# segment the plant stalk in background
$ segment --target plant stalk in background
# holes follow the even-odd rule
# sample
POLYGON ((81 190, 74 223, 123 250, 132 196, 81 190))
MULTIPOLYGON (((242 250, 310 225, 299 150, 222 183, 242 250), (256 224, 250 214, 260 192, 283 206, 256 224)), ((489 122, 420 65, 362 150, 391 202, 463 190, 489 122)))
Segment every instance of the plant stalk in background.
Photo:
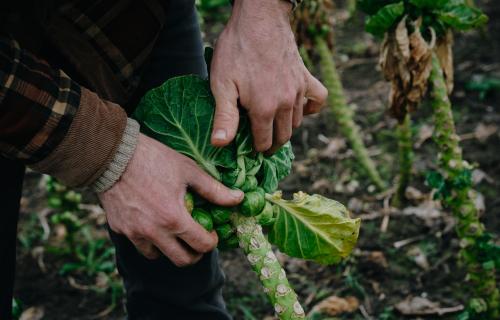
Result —
POLYGON ((484 299, 487 304, 491 319, 500 319, 500 293, 496 286, 495 267, 483 264, 480 247, 485 231, 484 225, 479 220, 479 214, 474 201, 474 193, 471 189, 470 173, 470 165, 462 159, 462 151, 459 145, 459 138, 456 133, 454 121, 446 83, 438 58, 434 56, 432 62, 432 69, 430 77, 431 90, 435 129, 435 141, 440 151, 439 164, 445 175, 447 183, 453 185, 453 190, 442 194, 443 201, 452 211, 457 220, 456 232, 461 242, 461 257, 467 269, 469 279, 472 283, 475 296, 484 299))
MULTIPOLYGON (((379 190, 385 189, 386 185, 380 176, 373 161, 370 157, 363 141, 361 131, 354 121, 352 111, 346 100, 340 77, 336 68, 331 47, 333 42, 333 2, 330 0, 312 0, 300 5, 295 12, 293 26, 299 47, 302 47, 302 52, 314 53, 318 55, 320 59, 319 67, 322 80, 329 92, 328 103, 334 116, 334 120, 338 123, 341 133, 346 139, 350 145, 354 153, 356 159, 364 172, 379 190)), ((310 56, 303 53, 302 54, 303 57, 310 56)), ((311 64, 310 59, 306 63, 311 64)))
POLYGON ((408 113, 402 123, 398 124, 397 132, 398 142, 399 171, 399 173, 396 192, 392 201, 392 205, 401 209, 406 202, 405 192, 411 181, 413 158, 414 158, 412 137, 411 118, 410 114, 408 113))

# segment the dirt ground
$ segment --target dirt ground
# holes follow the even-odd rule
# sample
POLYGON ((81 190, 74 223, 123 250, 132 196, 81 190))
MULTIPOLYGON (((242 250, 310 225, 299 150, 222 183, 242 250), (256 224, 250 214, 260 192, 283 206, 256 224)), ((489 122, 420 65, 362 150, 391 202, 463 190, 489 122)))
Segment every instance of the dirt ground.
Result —
MULTIPOLYGON (((287 194, 298 190, 322 194, 347 204, 355 217, 362 217, 362 227, 358 246, 354 255, 339 266, 322 266, 279 255, 286 268, 291 282, 308 311, 325 298, 333 295, 341 297, 354 296, 361 305, 356 311, 338 316, 339 319, 453 319, 467 300, 469 292, 462 267, 455 262, 459 244, 454 236, 452 216, 430 200, 430 191, 423 181, 425 173, 436 166, 436 149, 432 139, 432 122, 429 105, 423 104, 414 117, 413 127, 416 154, 410 204, 402 210, 387 209, 388 196, 376 194, 353 160, 351 151, 336 127, 332 114, 326 107, 321 114, 306 119, 302 127, 294 133, 293 142, 296 159, 293 172, 280 186, 287 194), (456 311, 426 316, 403 316, 400 312, 401 302, 410 297, 421 297, 437 310, 456 311)), ((461 137, 465 158, 478 167, 474 172, 475 187, 482 196, 477 202, 484 207, 483 220, 488 230, 498 232, 500 228, 500 122, 499 91, 489 90, 483 98, 478 91, 468 89, 472 80, 500 78, 500 1, 487 0, 479 2, 491 19, 487 28, 455 36, 455 87, 452 97, 458 133, 461 137)), ((363 31, 361 16, 342 23, 336 28, 337 44, 336 58, 349 103, 355 108, 356 121, 361 127, 370 152, 387 182, 392 182, 397 170, 396 122, 385 115, 388 87, 377 67, 377 41, 363 31)), ((40 246, 46 246, 39 240, 27 243, 20 240, 15 294, 25 307, 43 307, 46 319, 93 319, 110 305, 109 292, 99 293, 71 283, 68 277, 59 275, 61 257, 45 250, 42 261, 46 269, 40 267, 40 246)), ((236 319, 271 319, 272 311, 255 277, 251 272, 243 255, 235 251, 222 253, 221 263, 228 278, 224 292, 228 307, 236 319)), ((22 218, 20 224, 20 237, 27 237, 36 230, 40 231, 36 214, 45 210, 44 192, 37 174, 29 172, 24 193, 22 218)), ((102 319, 117 319, 123 316, 123 308, 119 305, 103 315, 102 319)), ((206 21, 208 39, 219 27, 206 21)), ((95 229, 95 234, 103 234, 104 228, 101 220, 95 229)), ((76 279, 77 283, 91 281, 83 276, 76 279)), ((85 197, 85 202, 94 202, 93 197, 85 197)), ((339 22, 345 13, 339 9, 339 22)))

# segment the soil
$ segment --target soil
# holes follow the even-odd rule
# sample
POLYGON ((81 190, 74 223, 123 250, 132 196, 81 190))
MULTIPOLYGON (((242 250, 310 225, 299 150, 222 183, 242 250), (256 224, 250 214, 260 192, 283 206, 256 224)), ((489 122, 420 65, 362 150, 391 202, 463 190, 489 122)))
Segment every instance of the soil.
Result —
MULTIPOLYGON (((293 142, 296 158, 293 173, 280 185, 287 195, 297 190, 322 194, 347 204, 354 215, 363 219, 359 243, 353 256, 338 266, 323 266, 279 255, 288 272, 290 280, 308 311, 324 298, 332 295, 357 297, 361 305, 357 311, 339 316, 340 319, 454 319, 458 313, 426 316, 403 316, 393 307, 408 297, 423 297, 444 307, 455 307, 466 304, 469 292, 463 269, 457 262, 458 243, 453 232, 453 220, 448 212, 428 201, 437 216, 429 216, 430 208, 423 209, 421 195, 429 197, 430 190, 424 185, 425 173, 435 167, 437 151, 432 139, 424 134, 432 122, 429 106, 424 103, 414 116, 413 130, 420 144, 415 150, 413 198, 404 210, 392 210, 386 231, 381 230, 388 198, 377 194, 356 165, 348 146, 343 146, 343 140, 327 107, 318 115, 306 119, 302 127, 294 133, 293 142), (427 216, 418 218, 419 213, 427 216)), ((486 29, 456 35, 455 43, 455 87, 452 98, 458 133, 463 139, 462 144, 465 159, 477 166, 475 188, 484 198, 485 207, 483 219, 488 231, 500 231, 500 129, 499 90, 490 92, 482 99, 477 91, 467 90, 467 84, 481 76, 500 80, 500 1, 477 1, 491 19, 486 29)), ((395 135, 396 122, 385 113, 389 88, 377 67, 377 41, 363 32, 363 17, 354 17, 336 27, 336 58, 348 101, 356 111, 356 121, 363 130, 364 139, 384 178, 392 183, 397 173, 397 145, 395 135)), ((45 209, 45 194, 40 184, 40 176, 29 172, 24 193, 23 210, 20 225, 20 237, 33 236, 29 245, 19 244, 15 295, 26 307, 43 306, 46 319, 92 319, 110 305, 109 291, 101 293, 72 286, 66 276, 61 276, 58 271, 64 262, 65 257, 45 252, 43 261, 47 269, 42 271, 33 253, 37 247, 47 245, 35 235, 42 233, 35 215, 45 209)), ((238 251, 222 253, 221 263, 228 278, 224 291, 228 307, 236 319, 272 319, 272 311, 254 275, 249 269, 244 256, 238 251)), ((205 21, 207 39, 213 39, 215 33, 220 32, 220 22, 205 21)), ((124 309, 119 305, 101 319, 123 319, 124 309)), ((93 279, 78 275, 78 281, 92 283, 93 279)), ((103 225, 98 225, 94 233, 103 234, 103 225)), ((96 202, 91 196, 85 196, 84 203, 96 202)), ((339 21, 344 12, 339 9, 339 21)))

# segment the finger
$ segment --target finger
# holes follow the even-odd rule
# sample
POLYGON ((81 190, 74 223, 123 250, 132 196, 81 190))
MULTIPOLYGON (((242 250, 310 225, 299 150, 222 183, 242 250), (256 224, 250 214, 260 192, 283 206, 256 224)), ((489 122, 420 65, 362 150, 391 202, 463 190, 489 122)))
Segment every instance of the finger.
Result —
POLYGON ((290 140, 292 133, 292 117, 293 119, 292 107, 284 108, 279 111, 275 119, 274 128, 274 136, 273 145, 269 151, 271 154, 275 152, 284 144, 290 140))
POLYGON ((172 263, 179 267, 183 267, 195 264, 204 256, 200 253, 195 252, 191 250, 183 243, 179 239, 170 237, 171 236, 165 236, 164 240, 159 240, 166 245, 159 246, 159 248, 166 257, 170 259, 172 263))
POLYGON ((145 239, 141 238, 131 238, 130 240, 134 245, 139 252, 145 257, 150 260, 157 259, 160 255, 160 253, 156 247, 150 242, 145 239))
POLYGON ((177 237, 183 240, 193 251, 201 254, 206 253, 212 251, 216 247, 218 242, 218 238, 216 232, 209 232, 191 218, 185 224, 185 230, 177 234, 177 237))
POLYGON ((305 100, 305 92, 302 91, 297 94, 296 101, 294 105, 293 115, 292 122, 292 128, 297 128, 301 125, 303 118, 303 111, 305 100))
POLYGON ((304 108, 304 115, 315 113, 318 113, 321 109, 326 103, 326 100, 328 95, 328 91, 319 80, 318 80, 309 73, 308 75, 307 84, 306 96, 308 100, 304 108))
POLYGON ((239 204, 243 198, 243 193, 239 190, 235 190, 228 188, 198 167, 197 164, 187 169, 188 179, 187 184, 194 189, 200 196, 212 203, 223 206, 233 206, 239 204))
POLYGON ((230 143, 234 138, 237 131, 239 120, 239 112, 237 106, 238 93, 234 84, 225 85, 214 82, 211 86, 215 98, 216 106, 213 129, 211 138, 211 142, 214 146, 221 147, 230 143))
POLYGON ((273 141, 273 124, 275 113, 273 106, 269 106, 268 108, 262 108, 257 112, 253 113, 249 112, 249 119, 250 117, 252 136, 253 134, 254 147, 257 152, 264 152, 270 149, 272 145, 273 141))

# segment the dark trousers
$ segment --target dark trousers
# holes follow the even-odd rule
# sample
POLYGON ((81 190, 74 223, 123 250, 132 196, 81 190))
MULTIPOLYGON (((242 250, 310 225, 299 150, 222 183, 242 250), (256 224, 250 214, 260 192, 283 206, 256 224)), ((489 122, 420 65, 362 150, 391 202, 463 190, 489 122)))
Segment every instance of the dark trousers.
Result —
MULTIPOLYGON (((231 319, 225 308, 221 293, 224 278, 219 265, 216 251, 206 255, 198 264, 185 268, 177 268, 167 259, 163 257, 153 261, 145 259, 126 238, 110 231, 111 238, 116 248, 118 270, 123 277, 126 289, 126 306, 130 320, 170 320, 226 320, 231 319)), ((159 85, 170 77, 183 74, 195 74, 206 75, 206 68, 203 58, 202 42, 193 1, 181 0, 173 0, 167 12, 167 23, 152 54, 149 64, 144 68, 142 89, 152 88, 159 85)), ((0 158, 0 267, 8 270, 0 272, 0 319, 9 319, 14 274, 16 230, 24 168, 21 164, 0 158)))
POLYGON ((5 159, 0 156, 0 271, 0 319, 10 319, 15 266, 16 240, 17 223, 19 212, 19 207, 25 168, 22 164, 9 160, 5 159))

